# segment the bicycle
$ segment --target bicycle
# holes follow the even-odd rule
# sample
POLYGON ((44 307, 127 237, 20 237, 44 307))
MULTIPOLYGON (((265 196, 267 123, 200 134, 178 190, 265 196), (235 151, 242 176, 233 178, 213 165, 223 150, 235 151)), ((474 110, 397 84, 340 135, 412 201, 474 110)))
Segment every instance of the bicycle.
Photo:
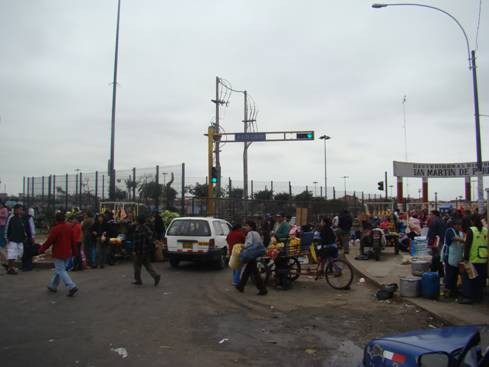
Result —
POLYGON ((353 269, 350 264, 343 260, 336 257, 330 256, 326 256, 320 257, 316 268, 316 273, 315 280, 318 280, 324 277, 327 282, 332 288, 340 290, 346 290, 350 289, 350 286, 353 281, 353 269))
MULTIPOLYGON (((353 269, 349 263, 332 255, 327 253, 327 251, 321 250, 323 256, 319 256, 315 274, 315 281, 324 277, 327 282, 332 288, 340 290, 345 290, 349 289, 354 277, 353 269)), ((276 260, 269 257, 263 257, 258 259, 257 266, 263 281, 266 285, 271 277, 276 280, 276 260)), ((288 280, 292 282, 298 279, 301 274, 301 265, 298 254, 288 255, 286 250, 281 256, 281 261, 286 261, 288 269, 288 280)))

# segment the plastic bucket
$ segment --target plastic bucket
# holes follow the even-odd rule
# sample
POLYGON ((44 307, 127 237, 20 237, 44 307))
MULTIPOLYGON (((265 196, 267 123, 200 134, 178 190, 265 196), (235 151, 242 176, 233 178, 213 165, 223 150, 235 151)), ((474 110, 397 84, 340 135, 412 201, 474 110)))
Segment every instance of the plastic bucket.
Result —
POLYGON ((422 276, 423 274, 424 273, 429 271, 430 269, 431 263, 430 261, 422 260, 412 260, 411 267, 411 271, 412 275, 417 276, 422 276))
POLYGON ((421 277, 412 276, 410 277, 401 277, 400 280, 400 293, 401 297, 419 297, 420 291, 420 289, 421 277))
POLYGON ((421 293, 422 297, 430 299, 436 299, 439 297, 440 289, 440 283, 439 274, 436 272, 426 272, 422 275, 421 286, 421 293))

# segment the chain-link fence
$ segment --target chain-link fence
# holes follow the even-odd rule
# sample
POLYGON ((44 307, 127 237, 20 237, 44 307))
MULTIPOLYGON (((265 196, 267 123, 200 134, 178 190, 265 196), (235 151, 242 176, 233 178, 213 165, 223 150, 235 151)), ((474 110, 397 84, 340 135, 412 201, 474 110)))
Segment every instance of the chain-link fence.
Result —
MULTIPOLYGON (((378 195, 365 194, 361 192, 338 191, 333 187, 328 188, 327 198, 323 187, 316 182, 311 185, 296 185, 289 181, 259 181, 251 180, 248 185, 248 198, 244 198, 243 181, 223 177, 221 192, 214 191, 217 197, 212 208, 208 209, 207 188, 207 178, 186 176, 185 164, 166 166, 157 166, 149 168, 137 168, 116 171, 115 181, 116 187, 114 197, 116 201, 141 203, 151 208, 167 209, 179 212, 181 215, 196 216, 204 216, 211 214, 233 221, 240 221, 248 217, 258 217, 267 214, 283 213, 294 217, 298 208, 306 208, 311 221, 317 220, 320 216, 336 214, 347 208, 353 214, 364 212, 379 213, 393 208, 392 202, 378 195)), ((99 210, 102 202, 107 202, 109 198, 109 176, 106 171, 78 172, 61 175, 54 174, 38 177, 23 177, 23 200, 26 205, 43 210, 69 210, 73 208, 99 210)))
MULTIPOLYGON (((74 208, 98 210, 101 201, 107 201, 108 197, 110 180, 107 172, 99 171, 85 173, 78 171, 72 174, 57 175, 53 174, 39 177, 23 177, 23 197, 25 204, 30 207, 60 209, 68 210, 74 208)), ((118 201, 132 201, 155 207, 176 208, 182 206, 184 190, 185 164, 169 166, 157 166, 150 168, 134 168, 130 170, 122 170, 116 171, 115 180, 116 187, 114 199, 118 201)))

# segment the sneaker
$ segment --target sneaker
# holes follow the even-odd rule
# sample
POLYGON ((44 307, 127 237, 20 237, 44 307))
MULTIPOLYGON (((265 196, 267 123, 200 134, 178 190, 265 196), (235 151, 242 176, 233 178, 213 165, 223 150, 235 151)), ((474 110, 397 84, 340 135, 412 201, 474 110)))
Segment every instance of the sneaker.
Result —
POLYGON ((154 285, 155 287, 159 284, 161 277, 162 276, 158 275, 154 278, 154 285))
POLYGON ((18 272, 14 269, 8 269, 7 274, 14 275, 18 275, 18 272))
POLYGON ((265 289, 261 290, 256 294, 258 295, 263 296, 267 294, 269 292, 265 289))
POLYGON ((68 293, 67 296, 69 297, 73 297, 78 290, 79 289, 75 286, 76 287, 71 288, 68 293))
POLYGON ((239 285, 235 286, 235 287, 239 292, 243 293, 244 291, 244 287, 242 287, 239 285))
POLYGON ((57 292, 57 289, 53 288, 49 286, 47 286, 47 288, 50 292, 55 293, 57 292))

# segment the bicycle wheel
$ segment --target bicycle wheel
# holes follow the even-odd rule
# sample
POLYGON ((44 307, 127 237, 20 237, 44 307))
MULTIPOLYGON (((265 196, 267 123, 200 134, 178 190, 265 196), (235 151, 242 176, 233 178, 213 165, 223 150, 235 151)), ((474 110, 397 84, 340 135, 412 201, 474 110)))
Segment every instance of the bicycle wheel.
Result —
POLYGON ((301 266, 299 261, 296 257, 292 257, 288 259, 289 277, 290 280, 293 281, 297 280, 299 278, 301 271, 301 266))
POLYGON ((335 289, 349 289, 350 286, 353 280, 353 271, 352 267, 348 263, 343 260, 337 259, 328 262, 327 267, 325 271, 325 276, 326 280, 331 287, 335 289))

